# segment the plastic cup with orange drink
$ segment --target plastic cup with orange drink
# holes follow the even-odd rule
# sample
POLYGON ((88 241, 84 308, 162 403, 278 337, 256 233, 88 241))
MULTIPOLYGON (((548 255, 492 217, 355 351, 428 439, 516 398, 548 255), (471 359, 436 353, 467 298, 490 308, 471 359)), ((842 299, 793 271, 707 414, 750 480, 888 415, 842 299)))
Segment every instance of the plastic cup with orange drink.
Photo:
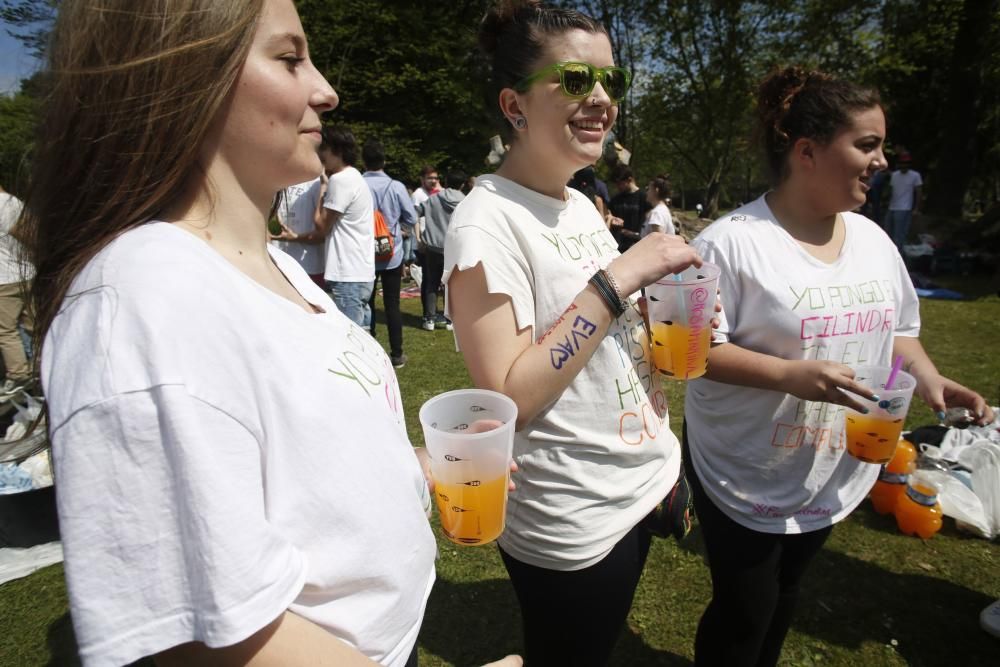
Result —
POLYGON ((891 383, 887 382, 893 374, 893 368, 881 366, 855 366, 855 381, 871 389, 878 397, 877 401, 862 400, 870 410, 866 415, 849 407, 845 407, 845 433, 847 449, 852 456, 866 462, 880 464, 889 462, 892 458, 899 440, 913 392, 916 386, 916 380, 906 372, 897 369, 891 383))
POLYGON ((714 316, 718 281, 721 270, 714 264, 704 262, 701 267, 689 267, 681 272, 668 275, 645 288, 650 329, 652 354, 655 367, 670 379, 689 380, 702 376, 706 371, 712 328, 711 321, 714 316))
POLYGON ((459 545, 483 545, 495 540, 504 530, 509 476, 517 409, 513 400, 500 393, 478 389, 461 389, 440 394, 424 403, 419 413, 435 486, 435 497, 443 532, 448 539, 459 545))

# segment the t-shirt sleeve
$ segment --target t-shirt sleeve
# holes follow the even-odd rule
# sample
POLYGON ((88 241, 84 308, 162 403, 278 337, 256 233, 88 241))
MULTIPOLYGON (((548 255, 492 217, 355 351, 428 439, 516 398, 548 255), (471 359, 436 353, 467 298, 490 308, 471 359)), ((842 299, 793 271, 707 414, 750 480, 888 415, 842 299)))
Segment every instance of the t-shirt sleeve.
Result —
POLYGON ((718 284, 719 298, 723 307, 722 312, 715 314, 720 323, 719 328, 712 330, 712 344, 719 344, 729 342, 731 333, 737 325, 736 316, 736 306, 740 301, 739 281, 732 268, 728 257, 714 242, 698 237, 691 243, 704 260, 719 267, 721 271, 718 284))
POLYGON ((213 647, 235 644, 268 624, 288 608, 304 586, 306 563, 304 555, 270 525, 263 505, 267 482, 262 477, 261 450, 255 437, 234 418, 190 395, 182 385, 164 385, 114 396, 78 411, 52 433, 61 528, 66 560, 66 573, 80 653, 86 664, 124 664, 181 643, 200 640, 213 647))
MULTIPOLYGON (((350 183, 342 179, 336 178, 336 175, 330 178, 327 190, 324 197, 323 206, 325 208, 333 210, 342 214, 346 212, 348 207, 353 200, 356 194, 355 189, 350 183)), ((362 186, 367 187, 363 182, 362 186)))
POLYGON ((511 249, 507 244, 482 228, 467 225, 459 227, 451 226, 446 237, 443 282, 446 286, 446 310, 450 314, 447 291, 448 282, 454 270, 464 271, 481 263, 485 274, 488 292, 492 294, 505 294, 511 298, 518 330, 535 327, 535 304, 532 273, 525 258, 511 249))
POLYGON ((654 226, 659 228, 663 232, 671 235, 676 233, 673 223, 671 214, 669 210, 660 207, 656 207, 651 211, 649 222, 650 226, 654 226))
POLYGON ((920 328, 919 301, 911 279, 901 256, 895 251, 897 279, 899 286, 899 298, 896 328, 894 332, 895 336, 914 337, 919 337, 920 328))

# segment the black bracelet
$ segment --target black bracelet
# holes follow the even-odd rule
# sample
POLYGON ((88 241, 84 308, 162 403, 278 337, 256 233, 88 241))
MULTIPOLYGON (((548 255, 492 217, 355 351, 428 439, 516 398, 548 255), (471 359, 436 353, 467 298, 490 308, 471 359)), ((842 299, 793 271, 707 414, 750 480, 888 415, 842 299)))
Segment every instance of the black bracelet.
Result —
POLYGON ((590 278, 588 282, 593 285, 608 307, 615 319, 625 313, 626 307, 622 300, 612 286, 604 270, 599 270, 590 278))

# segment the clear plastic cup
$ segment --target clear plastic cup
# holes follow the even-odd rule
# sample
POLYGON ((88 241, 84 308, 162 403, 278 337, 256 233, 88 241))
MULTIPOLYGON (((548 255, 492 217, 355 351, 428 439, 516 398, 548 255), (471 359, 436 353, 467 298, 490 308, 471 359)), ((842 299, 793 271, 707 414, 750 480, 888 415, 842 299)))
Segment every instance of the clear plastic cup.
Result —
POLYGON ((862 414, 849 407, 845 408, 845 433, 847 449, 852 456, 868 463, 884 464, 892 459, 903 427, 916 382, 912 376, 901 370, 897 372, 891 389, 884 388, 892 368, 881 366, 860 366, 854 368, 856 382, 872 389, 880 397, 877 402, 860 399, 869 409, 869 414, 862 414))
POLYGON ((650 329, 653 361, 657 369, 667 377, 678 380, 687 380, 699 377, 706 372, 708 355, 711 339, 711 321, 714 316, 718 281, 721 270, 715 264, 705 263, 700 267, 689 267, 680 273, 668 275, 645 288, 650 329))
POLYGON ((495 540, 504 530, 510 464, 517 411, 515 402, 501 393, 478 389, 461 389, 440 394, 424 403, 419 413, 435 484, 435 497, 444 534, 451 541, 461 545, 483 545, 495 540))

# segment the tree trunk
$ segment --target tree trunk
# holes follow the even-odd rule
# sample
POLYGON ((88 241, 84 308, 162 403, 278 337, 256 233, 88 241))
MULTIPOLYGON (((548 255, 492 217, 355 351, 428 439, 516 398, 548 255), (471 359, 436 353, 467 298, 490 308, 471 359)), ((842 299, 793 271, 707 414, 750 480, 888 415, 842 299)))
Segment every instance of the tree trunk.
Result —
POLYGON ((707 188, 706 193, 706 199, 705 210, 703 214, 704 218, 712 219, 716 218, 719 210, 719 199, 721 188, 721 184, 718 175, 714 175, 707 188))
POLYGON ((964 197, 975 171, 976 142, 978 128, 982 115, 981 100, 982 64, 985 60, 986 41, 992 18, 997 10, 997 0, 964 0, 959 26, 952 48, 949 76, 950 83, 946 100, 941 101, 942 152, 927 183, 927 213, 953 218, 961 216, 964 197))

